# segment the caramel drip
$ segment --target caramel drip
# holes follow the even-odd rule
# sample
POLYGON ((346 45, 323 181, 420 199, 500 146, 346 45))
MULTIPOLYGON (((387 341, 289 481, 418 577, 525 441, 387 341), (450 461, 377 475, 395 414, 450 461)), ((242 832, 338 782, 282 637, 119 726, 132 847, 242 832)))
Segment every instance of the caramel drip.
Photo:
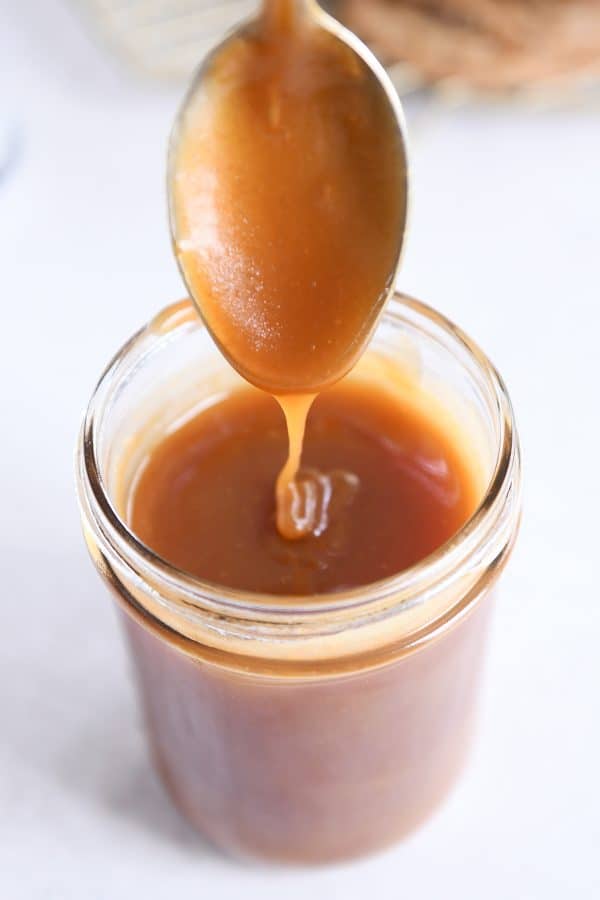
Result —
POLYGON ((310 20, 308 12, 308 0, 263 0, 263 20, 268 28, 272 28, 279 32, 286 31, 294 27, 310 20))
POLYGON ((326 525, 326 512, 329 501, 330 487, 325 479, 307 477, 298 478, 307 417, 315 398, 314 394, 283 395, 277 398, 285 417, 288 437, 288 458, 277 479, 275 492, 276 502, 276 521, 279 534, 290 540, 300 539, 311 533, 320 534, 326 525))

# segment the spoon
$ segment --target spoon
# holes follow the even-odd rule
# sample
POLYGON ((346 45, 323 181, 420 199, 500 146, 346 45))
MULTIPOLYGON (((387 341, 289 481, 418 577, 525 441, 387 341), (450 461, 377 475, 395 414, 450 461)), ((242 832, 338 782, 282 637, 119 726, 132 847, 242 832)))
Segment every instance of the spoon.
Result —
POLYGON ((289 394, 312 395, 337 381, 352 367, 364 349, 394 285, 404 239, 407 210, 407 161, 403 114, 396 91, 382 66, 362 43, 311 0, 265 0, 257 17, 240 24, 204 61, 195 75, 176 120, 169 147, 168 182, 171 232, 177 261, 191 296, 219 348, 245 379, 278 396, 289 394))

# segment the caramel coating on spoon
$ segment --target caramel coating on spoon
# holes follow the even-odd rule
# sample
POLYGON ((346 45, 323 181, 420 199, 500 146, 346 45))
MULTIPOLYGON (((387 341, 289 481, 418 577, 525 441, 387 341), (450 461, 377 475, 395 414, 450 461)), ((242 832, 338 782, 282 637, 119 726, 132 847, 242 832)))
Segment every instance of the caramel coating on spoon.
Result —
POLYGON ((302 3, 271 0, 264 15, 215 51, 187 99, 171 148, 170 200, 176 253, 186 281, 204 319, 227 358, 247 380, 272 393, 314 393, 342 377, 359 357, 388 295, 400 253, 406 213, 406 175, 403 139, 394 109, 375 72, 347 45, 323 27, 302 3))

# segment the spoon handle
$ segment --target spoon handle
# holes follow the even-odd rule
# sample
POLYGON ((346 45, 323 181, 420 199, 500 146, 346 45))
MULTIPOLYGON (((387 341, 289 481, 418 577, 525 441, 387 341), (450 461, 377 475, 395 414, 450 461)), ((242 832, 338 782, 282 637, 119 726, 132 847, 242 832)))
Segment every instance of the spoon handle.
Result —
POLYGON ((299 19, 308 17, 311 7, 317 7, 316 0, 262 0, 263 16, 269 26, 286 29, 290 27, 299 19))

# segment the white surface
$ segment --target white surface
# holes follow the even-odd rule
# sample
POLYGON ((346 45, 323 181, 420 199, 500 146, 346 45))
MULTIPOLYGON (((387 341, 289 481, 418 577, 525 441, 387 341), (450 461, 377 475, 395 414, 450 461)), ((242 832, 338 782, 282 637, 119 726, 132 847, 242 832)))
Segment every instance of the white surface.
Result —
POLYGON ((506 376, 520 422, 526 465, 525 518, 519 546, 504 579, 486 680, 480 733, 468 772, 443 810, 414 837, 385 855, 349 866, 297 872, 232 864, 206 849, 169 806, 148 764, 128 670, 109 600, 85 556, 73 490, 72 451, 82 410, 101 367, 124 338, 159 307, 182 293, 167 239, 163 191, 164 143, 178 93, 134 84, 91 47, 81 27, 55 0, 3 0, 0 44, 3 88, 22 115, 25 155, 0 188, 0 237, 2 304, 2 435, 0 548, 3 594, 0 655, 0 894, 8 900, 207 896, 218 898, 393 897, 476 900, 598 897, 600 724, 599 448, 600 120, 597 111, 538 113, 502 108, 443 112, 414 126, 414 211, 402 286, 444 310, 481 342, 506 376))

